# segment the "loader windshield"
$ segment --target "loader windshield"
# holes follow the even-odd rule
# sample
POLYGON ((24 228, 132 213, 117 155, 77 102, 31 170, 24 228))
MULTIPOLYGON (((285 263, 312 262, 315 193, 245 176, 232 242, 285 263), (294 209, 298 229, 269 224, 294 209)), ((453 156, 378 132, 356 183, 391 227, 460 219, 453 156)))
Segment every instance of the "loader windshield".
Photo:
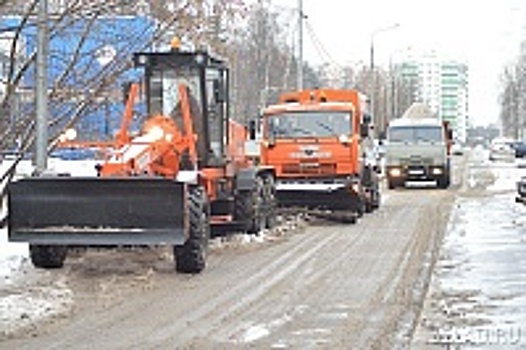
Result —
MULTIPOLYGON (((152 115, 159 114, 171 116, 177 119, 177 108, 180 102, 180 98, 178 90, 179 85, 187 86, 192 97, 198 99, 197 104, 199 106, 201 105, 200 96, 200 91, 199 78, 195 69, 180 68, 176 70, 157 70, 152 73, 151 81, 150 108, 152 115)), ((183 125, 177 125, 180 127, 183 125)))
POLYGON ((271 116, 267 120, 267 128, 269 136, 276 138, 298 138, 321 137, 338 137, 341 135, 350 135, 352 132, 352 122, 351 113, 346 111, 310 111, 306 112, 289 112, 271 116))

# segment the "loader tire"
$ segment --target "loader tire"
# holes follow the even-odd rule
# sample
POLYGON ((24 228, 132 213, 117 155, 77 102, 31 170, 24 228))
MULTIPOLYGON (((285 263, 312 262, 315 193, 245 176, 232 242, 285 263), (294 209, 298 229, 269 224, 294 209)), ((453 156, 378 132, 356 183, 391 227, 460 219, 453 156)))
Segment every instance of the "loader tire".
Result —
POLYGON ((275 181, 273 176, 266 176, 263 182, 264 190, 265 214, 265 228, 270 229, 276 226, 277 222, 276 213, 276 200, 275 181))
POLYGON ((265 213, 263 213, 264 195, 263 184, 263 180, 258 176, 254 189, 247 191, 240 191, 237 195, 235 205, 235 213, 236 221, 244 222, 244 232, 251 234, 258 234, 265 226, 265 213))
POLYGON ((29 247, 29 251, 31 260, 34 266, 38 268, 51 269, 62 268, 67 255, 68 247, 59 245, 35 245, 31 244, 29 247))
POLYGON ((188 198, 189 222, 189 235, 187 241, 182 246, 174 246, 174 256, 176 264, 176 271, 182 273, 195 274, 200 272, 205 268, 206 262, 206 258, 208 251, 208 243, 210 235, 209 210, 204 191, 201 187, 192 188, 188 198))

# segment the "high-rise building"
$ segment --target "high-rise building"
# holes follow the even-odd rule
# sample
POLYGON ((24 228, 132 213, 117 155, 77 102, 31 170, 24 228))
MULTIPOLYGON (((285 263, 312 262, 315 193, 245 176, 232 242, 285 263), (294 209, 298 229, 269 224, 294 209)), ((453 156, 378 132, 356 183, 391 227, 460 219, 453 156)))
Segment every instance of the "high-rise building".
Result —
POLYGON ((467 137, 467 130, 469 126, 468 85, 468 65, 462 62, 452 59, 446 59, 441 57, 434 52, 421 54, 417 54, 411 53, 396 65, 397 74, 403 81, 410 82, 414 89, 412 93, 413 102, 422 102, 426 104, 444 120, 448 121, 453 129, 455 139, 461 142, 465 142, 467 137))

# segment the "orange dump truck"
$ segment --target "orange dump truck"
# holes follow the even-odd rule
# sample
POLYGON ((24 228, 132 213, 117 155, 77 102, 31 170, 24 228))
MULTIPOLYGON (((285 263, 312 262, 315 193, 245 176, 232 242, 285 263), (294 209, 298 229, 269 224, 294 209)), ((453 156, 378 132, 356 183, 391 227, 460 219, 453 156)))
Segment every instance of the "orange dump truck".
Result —
POLYGON ((379 169, 374 154, 374 143, 370 135, 370 117, 365 111, 366 103, 365 96, 356 90, 316 89, 285 93, 281 95, 278 103, 267 107, 262 115, 262 139, 260 153, 261 164, 272 166, 276 172, 276 187, 278 203, 283 206, 297 206, 349 214, 355 217, 378 208, 380 204, 380 196, 378 174, 379 169))

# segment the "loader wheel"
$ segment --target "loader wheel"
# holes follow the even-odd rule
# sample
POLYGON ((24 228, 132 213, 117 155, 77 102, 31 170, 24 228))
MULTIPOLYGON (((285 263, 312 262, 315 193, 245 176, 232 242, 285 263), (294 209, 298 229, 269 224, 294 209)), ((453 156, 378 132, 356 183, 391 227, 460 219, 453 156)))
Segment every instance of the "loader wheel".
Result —
POLYGON ((275 181, 273 176, 267 176, 264 180, 263 184, 264 188, 265 216, 265 228, 270 229, 276 226, 277 221, 276 214, 276 200, 275 185, 275 181))
POLYGON ((32 262, 35 267, 47 269, 62 268, 67 255, 68 250, 67 246, 55 245, 35 245, 31 244, 29 247, 30 257, 32 262))
POLYGON ((252 234, 258 234, 265 226, 265 215, 262 210, 264 201, 263 180, 257 177, 255 187, 252 191, 240 191, 236 197, 235 210, 235 214, 236 220, 241 221, 245 223, 245 232, 252 234))
POLYGON ((176 271, 182 273, 190 273, 194 274, 202 271, 206 264, 206 258, 208 250, 208 241, 210 236, 209 213, 206 197, 202 188, 196 187, 190 191, 188 202, 189 214, 189 236, 184 245, 174 247, 174 256, 176 263, 176 271))

